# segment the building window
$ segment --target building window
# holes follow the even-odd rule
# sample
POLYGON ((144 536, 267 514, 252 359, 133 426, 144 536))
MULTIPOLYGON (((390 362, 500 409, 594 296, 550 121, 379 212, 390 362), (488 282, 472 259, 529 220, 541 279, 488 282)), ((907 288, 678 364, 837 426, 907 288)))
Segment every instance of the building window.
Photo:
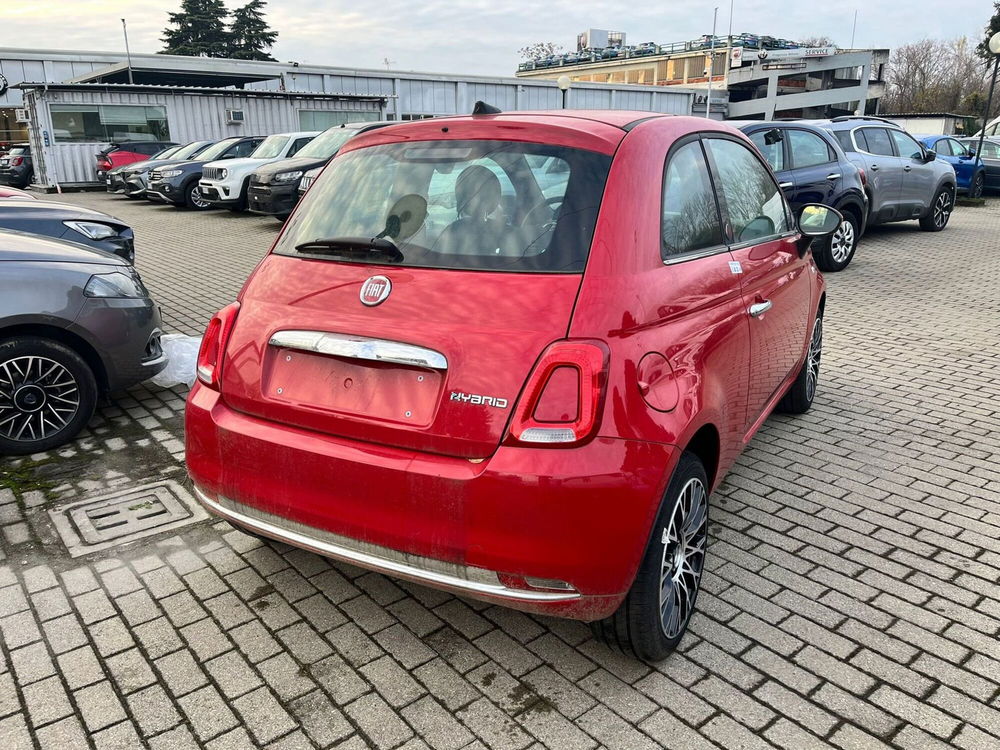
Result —
POLYGON ((103 142, 116 143, 128 141, 151 140, 165 141, 169 139, 169 130, 164 106, 50 104, 54 142, 103 142))
POLYGON ((350 122, 378 121, 379 117, 378 111, 336 111, 314 110, 299 110, 300 129, 306 131, 321 131, 350 122))

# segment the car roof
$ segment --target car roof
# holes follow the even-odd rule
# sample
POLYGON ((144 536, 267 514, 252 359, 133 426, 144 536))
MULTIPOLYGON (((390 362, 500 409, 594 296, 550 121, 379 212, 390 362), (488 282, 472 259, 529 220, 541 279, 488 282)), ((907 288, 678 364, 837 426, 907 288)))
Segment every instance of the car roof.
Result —
MULTIPOLYGON (((314 137, 320 134, 323 131, 295 131, 293 132, 284 132, 272 134, 273 135, 287 136, 291 138, 303 137, 310 136, 314 137)), ((265 137, 271 137, 270 135, 265 137)))
POLYGON ((646 111, 600 110, 548 110, 544 111, 521 111, 476 115, 460 115, 395 123, 388 127, 361 134, 346 142, 340 151, 346 152, 372 145, 409 140, 451 140, 465 138, 472 140, 500 139, 559 144, 565 146, 597 151, 611 155, 631 129, 648 122, 672 123, 677 131, 713 130, 736 131, 726 124, 711 119, 669 115, 646 111))

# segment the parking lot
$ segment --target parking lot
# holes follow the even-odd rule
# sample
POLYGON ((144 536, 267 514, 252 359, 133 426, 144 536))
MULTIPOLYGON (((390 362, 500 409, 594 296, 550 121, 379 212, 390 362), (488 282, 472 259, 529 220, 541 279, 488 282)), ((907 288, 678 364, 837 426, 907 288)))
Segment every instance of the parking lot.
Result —
MULTIPOLYGON (((679 748, 988 748, 1000 746, 1000 236, 1000 200, 983 209, 959 208, 944 233, 924 233, 912 223, 877 228, 866 237, 849 269, 827 277, 826 339, 817 403, 805 417, 772 416, 712 499, 709 559, 696 614, 680 651, 654 669, 596 643, 582 623, 534 617, 400 582, 277 544, 265 544, 222 523, 192 515, 169 531, 71 556, 55 526, 58 510, 87 499, 138 489, 137 497, 169 496, 186 508, 182 423, 185 388, 137 387, 101 407, 89 430, 67 448, 5 464, 0 473, 0 748, 250 748, 679 748)), ((75 193, 60 199, 117 215, 136 230, 136 266, 161 306, 169 332, 198 335, 213 312, 232 299, 279 229, 276 220, 224 212, 196 213, 95 193, 75 193)))

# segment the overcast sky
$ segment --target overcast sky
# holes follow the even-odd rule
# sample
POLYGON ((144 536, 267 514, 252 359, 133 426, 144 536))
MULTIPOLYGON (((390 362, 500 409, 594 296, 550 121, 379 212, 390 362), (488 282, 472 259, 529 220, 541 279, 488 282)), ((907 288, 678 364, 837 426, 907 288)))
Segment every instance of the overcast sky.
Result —
MULTIPOLYGON (((629 43, 683 41, 711 32, 713 4, 580 0, 270 0, 267 18, 280 37, 272 53, 277 59, 349 67, 385 67, 385 58, 396 69, 436 72, 511 75, 519 60, 516 50, 532 42, 551 41, 573 49, 577 33, 591 27, 625 31, 629 43)), ((859 10, 855 47, 891 47, 925 38, 949 38, 968 34, 978 40, 993 5, 987 0, 951 0, 945 4, 933 0, 842 2, 736 0, 733 33, 747 32, 796 39, 826 34, 840 46, 849 47, 854 8, 859 10)), ((179 0, 0 0, 0 45, 5 47, 123 51, 120 17, 127 18, 132 51, 160 52, 160 35, 167 22, 167 14, 180 6, 179 0)), ((728 33, 730 7, 726 0, 720 1, 718 34, 728 33)), ((231 9, 241 0, 226 0, 231 9)))

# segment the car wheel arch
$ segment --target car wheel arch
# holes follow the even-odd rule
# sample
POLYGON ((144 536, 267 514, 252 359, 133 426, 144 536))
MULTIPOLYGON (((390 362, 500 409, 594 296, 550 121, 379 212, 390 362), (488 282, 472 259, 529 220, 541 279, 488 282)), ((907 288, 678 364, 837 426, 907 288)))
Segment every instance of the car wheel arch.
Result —
POLYGON ((709 422, 699 427, 685 444, 682 452, 689 452, 698 457, 702 464, 709 482, 709 491, 714 490, 719 480, 718 473, 721 454, 721 438, 717 428, 713 423, 709 422))
POLYGON ((97 350, 87 339, 72 331, 52 324, 39 322, 29 322, 0 327, 0 341, 21 336, 33 336, 50 339, 59 342, 72 349, 84 360, 93 372, 99 391, 106 392, 109 387, 109 380, 107 370, 104 362, 97 350))

